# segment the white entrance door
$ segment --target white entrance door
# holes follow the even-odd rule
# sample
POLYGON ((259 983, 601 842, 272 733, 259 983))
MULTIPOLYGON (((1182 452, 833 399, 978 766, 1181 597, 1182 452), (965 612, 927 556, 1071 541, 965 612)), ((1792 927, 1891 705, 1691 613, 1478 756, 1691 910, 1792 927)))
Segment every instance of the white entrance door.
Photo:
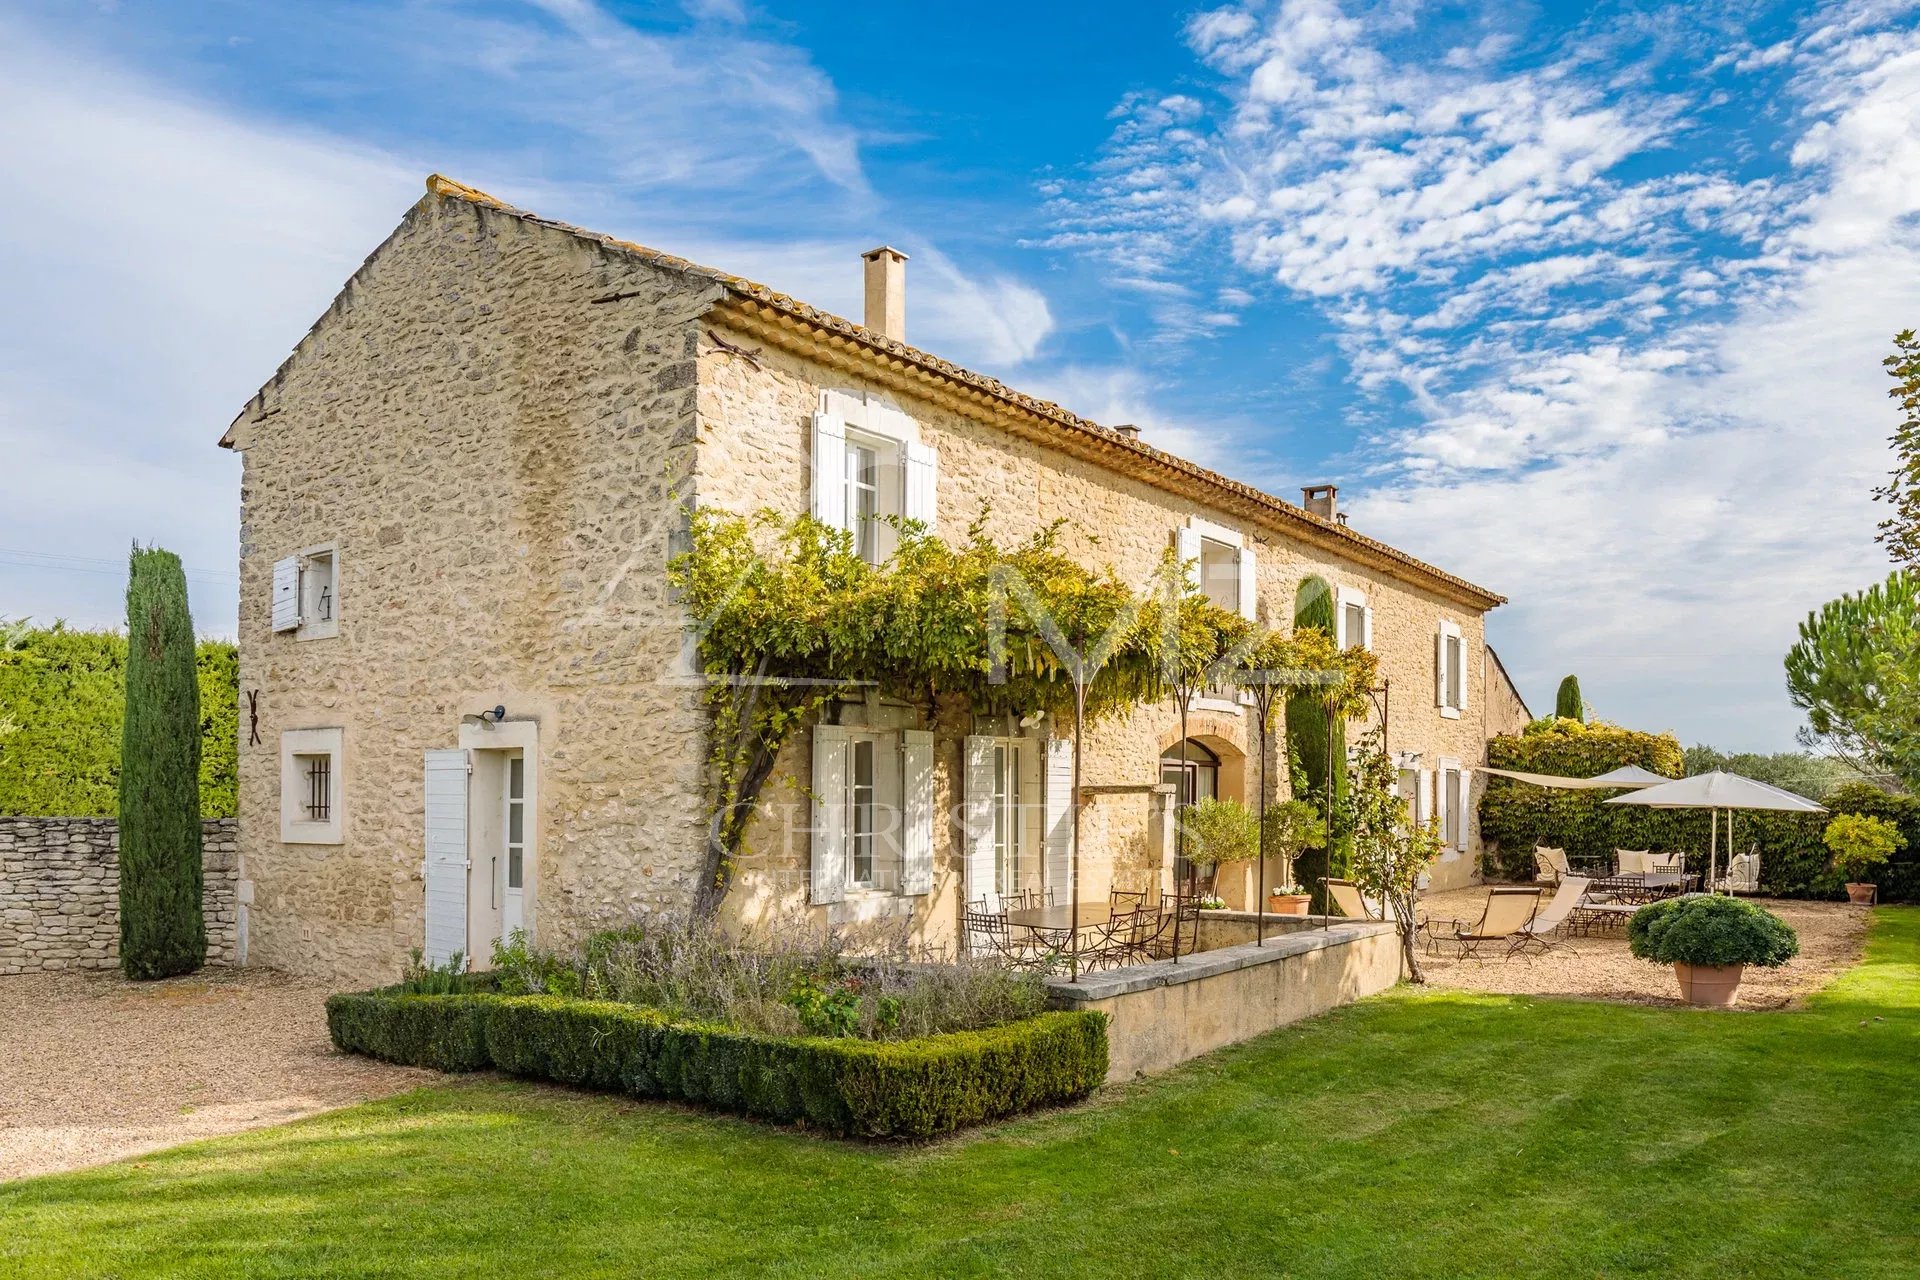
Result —
POLYGON ((504 876, 504 885, 501 903, 501 931, 504 938, 525 925, 525 904, 527 809, 525 759, 523 753, 515 751, 507 758, 503 791, 503 817, 501 828, 504 844, 502 860, 504 876))

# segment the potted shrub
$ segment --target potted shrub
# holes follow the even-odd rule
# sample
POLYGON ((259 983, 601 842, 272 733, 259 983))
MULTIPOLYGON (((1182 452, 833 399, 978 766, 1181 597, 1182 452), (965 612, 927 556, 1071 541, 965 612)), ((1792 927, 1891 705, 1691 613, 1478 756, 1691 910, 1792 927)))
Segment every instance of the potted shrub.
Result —
POLYGON ((1312 896, 1303 887, 1293 883, 1283 883, 1272 888, 1268 894, 1267 909, 1270 914, 1290 916, 1304 916, 1308 914, 1312 896))
POLYGON ((1695 1006, 1731 1007, 1746 966, 1778 967, 1799 953, 1799 942, 1793 930, 1776 916, 1753 903, 1728 897, 1693 895, 1656 902, 1638 910, 1628 922, 1628 940, 1632 955, 1652 962, 1673 965, 1683 998, 1695 1006))
POLYGON ((1184 810, 1185 848, 1188 861, 1199 878, 1201 888, 1210 896, 1215 890, 1215 878, 1219 864, 1246 860, 1257 856, 1257 829, 1252 812, 1239 802, 1231 799, 1204 798, 1184 810))
POLYGON ((1847 878, 1846 887, 1851 903, 1870 904, 1876 899, 1877 884, 1868 879, 1904 842, 1899 830, 1893 823, 1881 818, 1862 814, 1842 813, 1835 816, 1825 829, 1823 840, 1831 853, 1834 868, 1847 878))
POLYGON ((1295 882, 1294 871, 1295 858, 1305 849, 1320 847, 1324 842, 1324 824, 1320 813, 1312 803, 1302 799, 1293 799, 1269 806, 1265 816, 1265 844, 1268 858, 1279 858, 1281 869, 1280 883, 1269 892, 1268 910, 1274 914, 1304 916, 1309 913, 1311 894, 1305 887, 1295 882))

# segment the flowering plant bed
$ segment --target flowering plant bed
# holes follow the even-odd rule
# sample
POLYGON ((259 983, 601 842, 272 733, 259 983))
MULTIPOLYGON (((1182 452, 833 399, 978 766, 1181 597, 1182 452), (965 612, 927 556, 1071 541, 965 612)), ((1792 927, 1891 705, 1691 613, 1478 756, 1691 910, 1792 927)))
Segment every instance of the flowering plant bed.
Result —
POLYGON ((988 1028, 890 1042, 816 1036, 779 1037, 674 1019, 659 1010, 627 1004, 550 995, 511 996, 481 992, 423 995, 390 988, 331 997, 327 1003, 329 1034, 338 1048, 391 1062, 455 1072, 497 1067, 516 1075, 691 1104, 863 1138, 925 1138, 1033 1109, 1083 1099, 1104 1080, 1107 1069, 1106 1017, 1093 1012, 1056 1012, 988 1028))

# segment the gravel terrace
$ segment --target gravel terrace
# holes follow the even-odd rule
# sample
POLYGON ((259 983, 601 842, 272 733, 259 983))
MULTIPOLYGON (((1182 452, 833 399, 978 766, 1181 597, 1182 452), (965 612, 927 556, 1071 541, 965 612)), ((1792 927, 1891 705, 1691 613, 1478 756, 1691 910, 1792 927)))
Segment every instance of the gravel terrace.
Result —
POLYGON ((266 1126, 416 1087, 434 1075, 334 1053, 327 1038, 323 1005, 330 988, 263 970, 209 969, 190 977, 135 985, 114 974, 73 972, 0 976, 0 1180, 37 1175, 104 1162, 196 1139, 266 1126))
MULTIPOLYGON (((1484 946, 1485 959, 1464 961, 1421 954, 1427 978, 1435 986, 1494 993, 1584 997, 1663 1005, 1682 1005, 1673 969, 1632 958, 1622 930, 1585 937, 1556 937, 1550 954, 1504 960, 1505 947, 1484 946)), ((1780 969, 1747 968, 1736 1003, 1742 1009, 1787 1008, 1862 957, 1868 911, 1842 903, 1758 899, 1758 903, 1777 914, 1798 932, 1802 953, 1780 969)), ((1420 901, 1423 916, 1476 920, 1486 900, 1487 886, 1436 893, 1420 901)), ((1549 900, 1553 889, 1546 887, 1541 902, 1549 900)))

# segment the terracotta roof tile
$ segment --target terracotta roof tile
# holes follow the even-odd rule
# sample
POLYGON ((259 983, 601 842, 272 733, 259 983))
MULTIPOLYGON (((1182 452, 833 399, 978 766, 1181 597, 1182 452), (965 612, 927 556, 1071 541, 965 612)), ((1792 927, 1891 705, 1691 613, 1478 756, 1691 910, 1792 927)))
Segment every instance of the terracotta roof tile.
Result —
POLYGON ((1001 402, 1070 432, 1093 435, 1102 443, 1183 476, 1199 486, 1220 491, 1263 509, 1276 520, 1352 548, 1366 559, 1389 561, 1490 609, 1506 598, 1332 520, 1321 518, 1292 503, 1131 438, 1050 402, 1021 393, 1005 384, 772 289, 768 286, 644 246, 542 217, 510 205, 481 191, 434 173, 425 181, 429 193, 473 203, 611 247, 658 266, 714 282, 736 297, 782 314, 823 334, 833 334, 1001 402))

